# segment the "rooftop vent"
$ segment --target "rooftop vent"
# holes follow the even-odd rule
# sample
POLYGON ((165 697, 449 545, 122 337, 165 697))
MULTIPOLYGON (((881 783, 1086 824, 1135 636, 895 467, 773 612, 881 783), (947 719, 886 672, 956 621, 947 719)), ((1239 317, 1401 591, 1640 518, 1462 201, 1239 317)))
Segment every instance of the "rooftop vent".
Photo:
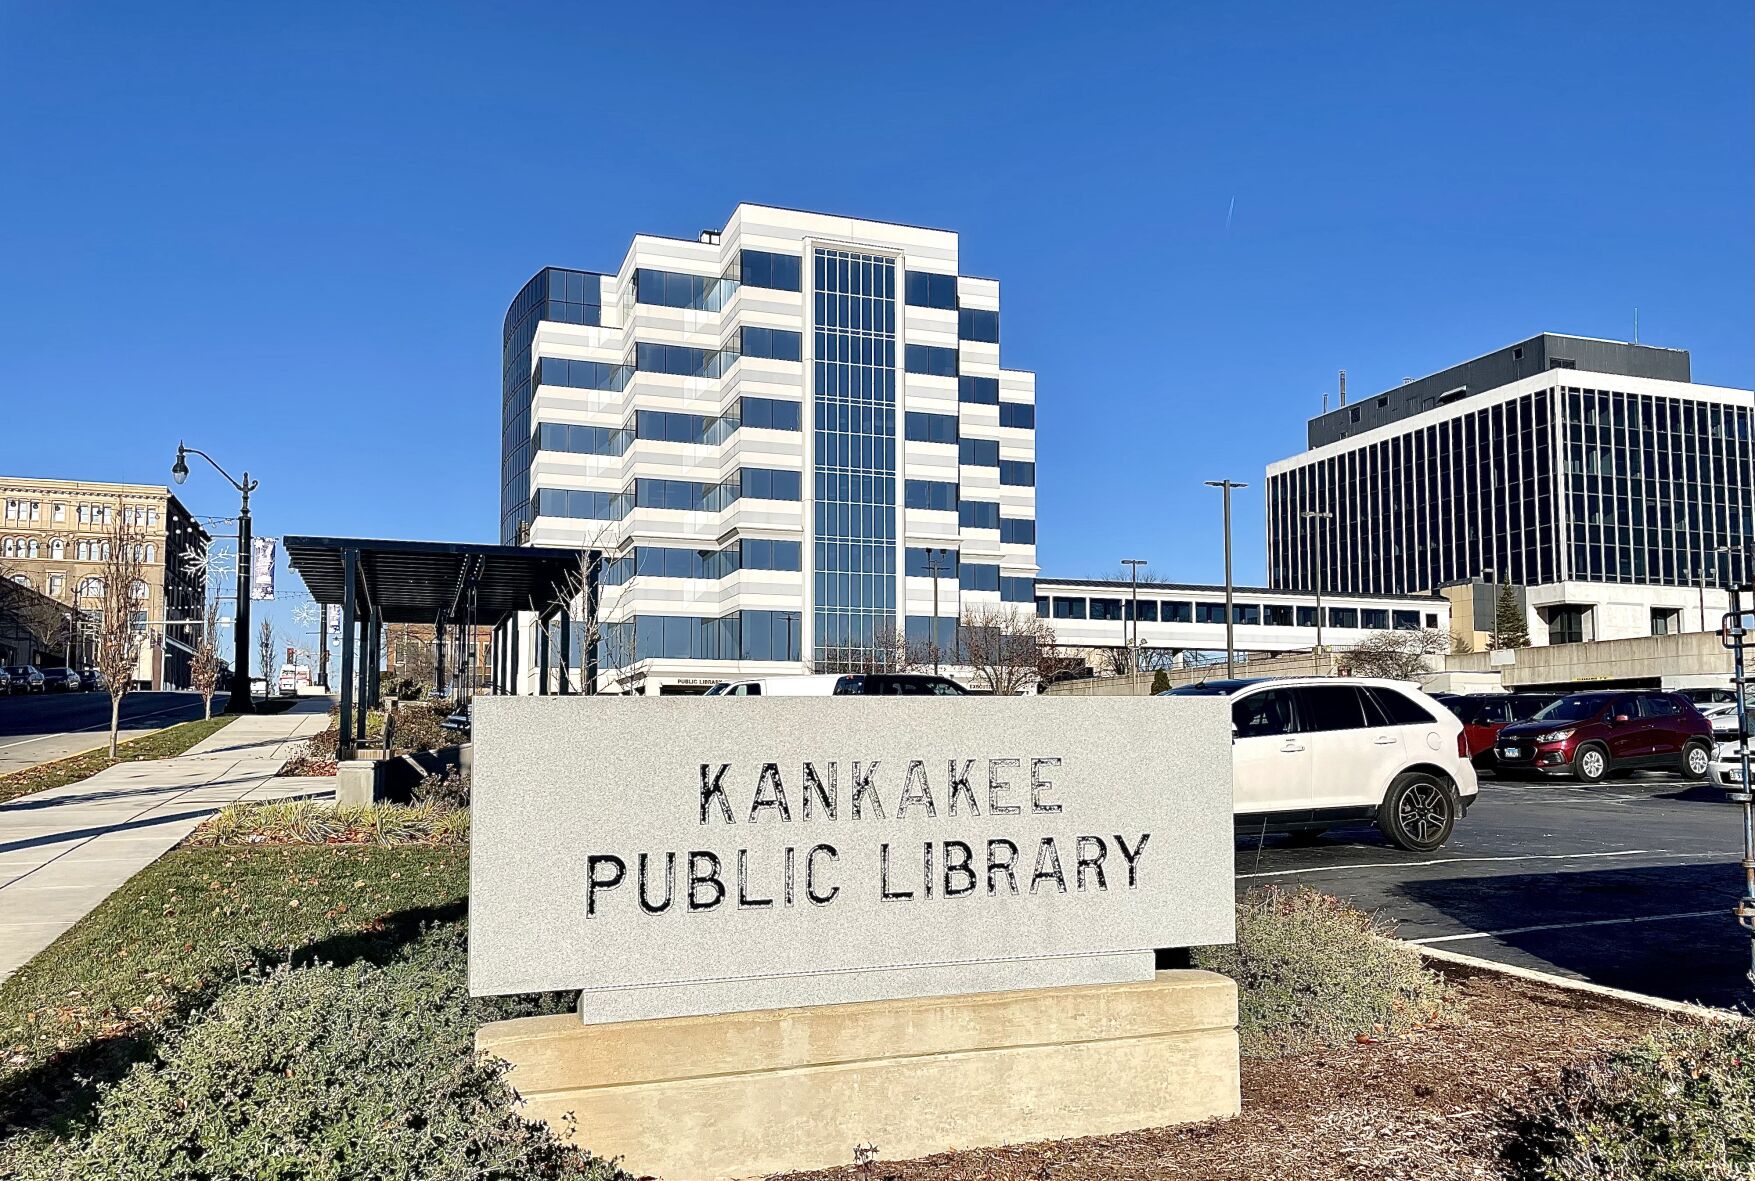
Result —
POLYGON ((717 245, 721 243, 721 231, 712 229, 703 229, 699 235, 699 243, 717 245))
POLYGON ((1465 397, 1469 388, 1465 385, 1451 389, 1440 394, 1438 400, 1440 404, 1447 404, 1465 397))

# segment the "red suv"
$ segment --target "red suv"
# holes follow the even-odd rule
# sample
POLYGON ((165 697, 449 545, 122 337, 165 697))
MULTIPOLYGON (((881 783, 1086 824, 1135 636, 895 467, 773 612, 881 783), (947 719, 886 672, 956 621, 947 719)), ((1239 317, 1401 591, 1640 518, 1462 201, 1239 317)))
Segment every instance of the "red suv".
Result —
POLYGON ((1570 775, 1584 782, 1598 782, 1614 771, 1634 769, 1680 770, 1688 779, 1703 779, 1710 773, 1714 737, 1711 724, 1682 694, 1653 691, 1599 691, 1569 695, 1548 706, 1531 720, 1502 727, 1494 744, 1495 765, 1505 772, 1532 770, 1549 775, 1570 775))
POLYGON ((1495 770, 1494 745, 1500 730, 1508 724, 1530 720, 1560 697, 1556 694, 1522 693, 1483 693, 1449 698, 1442 703, 1465 725, 1462 739, 1465 749, 1461 752, 1472 760, 1478 769, 1495 770))

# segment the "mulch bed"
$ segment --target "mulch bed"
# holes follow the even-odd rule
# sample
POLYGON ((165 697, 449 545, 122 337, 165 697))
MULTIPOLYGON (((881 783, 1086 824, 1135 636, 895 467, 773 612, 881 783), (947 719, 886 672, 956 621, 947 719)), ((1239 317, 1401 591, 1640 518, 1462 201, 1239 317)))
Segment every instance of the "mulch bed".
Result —
POLYGON ((1642 1008, 1482 970, 1434 964, 1444 972, 1461 1001, 1452 1020, 1400 1037, 1278 1059, 1242 1062, 1242 1114, 1235 1119, 1110 1136, 952 1153, 905 1162, 882 1162, 786 1176, 794 1181, 1064 1181, 1177 1178, 1248 1181, 1382 1178, 1417 1179, 1503 1178, 1498 1155, 1506 1106, 1552 1085, 1562 1067, 1640 1036, 1661 1022, 1661 1015, 1642 1008))

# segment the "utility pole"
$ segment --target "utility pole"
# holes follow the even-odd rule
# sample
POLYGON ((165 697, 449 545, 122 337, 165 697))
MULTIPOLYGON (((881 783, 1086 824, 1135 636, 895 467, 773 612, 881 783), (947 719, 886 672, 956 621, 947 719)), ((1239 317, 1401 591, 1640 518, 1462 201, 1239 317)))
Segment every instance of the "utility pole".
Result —
MULTIPOLYGON (((1698 585, 1701 628, 1703 632, 1708 630, 1706 620, 1704 600, 1704 593, 1706 582, 1706 572, 1703 562, 1698 585)), ((1715 585, 1722 585, 1722 577, 1717 573, 1722 561, 1719 555, 1728 555, 1731 551, 1729 546, 1721 545, 1713 550, 1714 574, 1715 585)))
POLYGON ((1492 645, 1495 650, 1499 649, 1501 642, 1501 635, 1498 604, 1499 600, 1498 587, 1498 575, 1496 567, 1486 567, 1483 572, 1491 579, 1492 635, 1492 645))
POLYGON ((933 671, 936 676, 940 672, 939 617, 940 604, 939 591, 940 559, 951 551, 947 549, 930 547, 926 551, 928 568, 932 579, 933 595, 933 605, 929 641, 933 655, 933 671))
POLYGON ((1247 488, 1247 484, 1224 479, 1205 481, 1207 486, 1221 488, 1223 492, 1224 564, 1225 571, 1226 633, 1226 659, 1227 679, 1235 679, 1235 654, 1234 633, 1235 617, 1232 560, 1231 495, 1233 490, 1247 488))
POLYGON ((1123 559, 1122 564, 1130 568, 1132 580, 1132 635, 1129 647, 1129 659, 1128 666, 1129 672, 1137 674, 1140 670, 1138 664, 1139 639, 1138 634, 1139 613, 1138 608, 1138 567, 1149 564, 1147 560, 1139 559, 1123 559))
MULTIPOLYGON (((1315 649, 1319 658, 1323 647, 1322 637, 1323 619, 1322 592, 1323 585, 1322 574, 1322 564, 1319 558, 1317 545, 1313 542, 1310 546, 1316 601, 1316 636, 1315 649)), ((1330 511, 1304 510, 1301 514, 1301 519, 1307 522, 1314 521, 1332 521, 1334 514, 1330 511)))

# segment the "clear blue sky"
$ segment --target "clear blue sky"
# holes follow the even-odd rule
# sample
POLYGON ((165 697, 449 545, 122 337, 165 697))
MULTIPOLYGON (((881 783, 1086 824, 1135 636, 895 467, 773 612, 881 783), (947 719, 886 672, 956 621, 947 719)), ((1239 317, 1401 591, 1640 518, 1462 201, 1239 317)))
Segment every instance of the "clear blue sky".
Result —
MULTIPOLYGON (((1544 330, 1627 338, 1636 305, 1644 341, 1692 349, 1696 380, 1749 387, 1752 379, 1752 37, 1748 3, 971 5, 365 4, 25 4, 0 6, 0 470, 28 475, 163 482, 179 435, 259 477, 258 530, 496 540, 501 316, 522 281, 544 264, 613 269, 636 231, 689 236, 748 200, 958 229, 966 271, 1002 279, 1004 362, 1039 372, 1041 563, 1048 574, 1101 575, 1130 555, 1179 580, 1219 577, 1218 476, 1249 481, 1237 504, 1239 580, 1263 578, 1262 468, 1302 447, 1303 425, 1344 366, 1358 396, 1544 330)), ((227 512, 233 495, 199 472, 184 491, 196 512, 227 512)))

